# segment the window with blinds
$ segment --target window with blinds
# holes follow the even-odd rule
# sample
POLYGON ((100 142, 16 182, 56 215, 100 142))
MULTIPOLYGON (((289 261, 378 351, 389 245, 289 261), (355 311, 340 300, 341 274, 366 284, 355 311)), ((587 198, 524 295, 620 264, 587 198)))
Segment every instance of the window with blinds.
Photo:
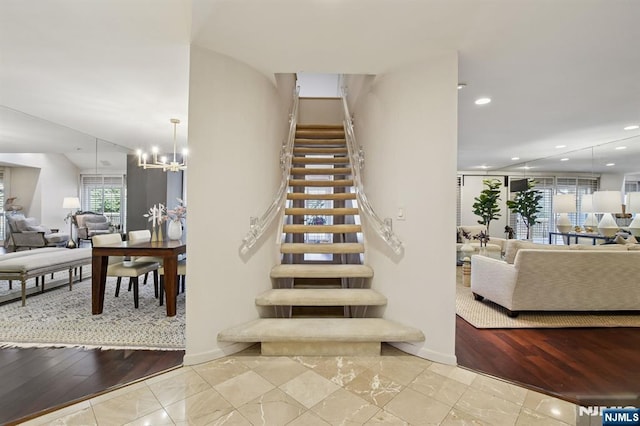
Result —
POLYGON ((125 185, 126 179, 124 175, 111 176, 105 175, 81 175, 81 194, 80 198, 83 211, 90 211, 103 214, 108 217, 112 225, 116 226, 120 226, 124 229, 125 222, 124 213, 125 211, 126 189, 125 185))
POLYGON ((461 200, 462 194, 461 190, 462 182, 462 178, 461 176, 457 176, 456 197, 456 224, 457 226, 461 226, 461 200))
MULTIPOLYGON (((543 197, 540 202, 542 207, 538 219, 538 223, 531 228, 531 237, 535 242, 544 243, 548 241, 548 232, 556 229, 555 221, 555 216, 553 212, 553 195, 558 194, 571 194, 576 195, 576 213, 570 213, 569 217, 574 226, 582 225, 586 217, 586 213, 581 211, 581 204, 582 196, 586 194, 591 194, 598 189, 599 182, 598 178, 550 177, 535 177, 536 184, 535 189, 541 192, 543 197)), ((514 230, 518 239, 526 238, 526 228, 524 223, 518 215, 511 214, 509 219, 510 225, 514 230)))

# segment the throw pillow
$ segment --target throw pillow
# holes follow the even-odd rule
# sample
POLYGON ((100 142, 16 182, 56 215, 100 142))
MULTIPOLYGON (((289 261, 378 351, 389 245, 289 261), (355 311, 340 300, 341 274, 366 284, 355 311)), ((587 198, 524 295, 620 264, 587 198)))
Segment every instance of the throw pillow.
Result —
POLYGON ((626 241, 627 244, 638 244, 638 242, 634 235, 632 235, 628 237, 626 241))
POLYGON ((110 225, 106 222, 99 223, 87 221, 86 226, 87 224, 87 228, 89 231, 98 230, 108 230, 110 225))
POLYGON ((614 240, 615 243, 618 244, 626 244, 627 242, 624 237, 620 236, 622 235, 617 235, 614 240))

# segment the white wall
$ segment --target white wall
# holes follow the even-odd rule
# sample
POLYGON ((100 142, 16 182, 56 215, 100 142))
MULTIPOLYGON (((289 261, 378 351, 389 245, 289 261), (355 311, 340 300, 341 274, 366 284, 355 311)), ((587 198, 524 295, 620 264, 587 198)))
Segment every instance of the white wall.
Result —
POLYGON ((57 228, 68 233, 69 225, 63 222, 68 210, 62 208, 63 197, 78 196, 78 191, 79 170, 63 154, 28 154, 1 154, 2 162, 11 164, 11 167, 8 196, 18 196, 16 203, 25 206, 24 215, 36 217, 43 224, 51 228, 57 228))
POLYGON ((357 141, 364 146, 366 161, 364 176, 365 191, 380 217, 393 217, 393 227, 404 244, 405 250, 403 256, 397 257, 368 229, 365 234, 366 250, 366 261, 376 271, 371 286, 389 298, 384 317, 422 329, 426 337, 425 342, 415 345, 400 344, 401 349, 419 356, 446 363, 455 364, 455 240, 452 236, 456 225, 456 193, 455 189, 457 140, 457 56, 455 52, 449 52, 422 62, 380 75, 369 85, 362 88, 354 110, 357 141), (404 208, 406 221, 395 220, 398 208, 404 208))
POLYGON ((217 341, 218 331, 258 318, 255 302, 255 296, 271 287, 269 271, 276 262, 275 225, 247 257, 241 256, 239 251, 242 239, 248 230, 251 216, 260 216, 270 204, 280 180, 279 151, 288 129, 288 95, 293 93, 293 78, 275 79, 288 87, 276 88, 268 78, 244 64, 226 56, 192 45, 190 71, 189 129, 190 162, 188 172, 189 215, 188 256, 189 294, 186 307, 187 323, 185 364, 201 363, 236 351, 244 345, 230 345, 217 341))

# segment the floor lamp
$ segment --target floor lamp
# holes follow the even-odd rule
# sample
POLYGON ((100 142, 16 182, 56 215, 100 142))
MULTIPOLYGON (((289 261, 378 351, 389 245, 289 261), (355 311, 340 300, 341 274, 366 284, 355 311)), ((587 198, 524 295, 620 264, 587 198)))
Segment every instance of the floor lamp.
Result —
POLYGON ((553 196, 553 209, 555 213, 559 213, 559 216, 556 222, 556 226, 559 232, 564 233, 570 233, 573 229, 573 225, 568 217, 568 213, 576 212, 576 197, 572 194, 558 194, 553 196))
POLYGON ((606 237, 613 237, 618 232, 619 227, 611 213, 619 213, 622 209, 622 195, 620 191, 596 191, 593 195, 593 206, 596 213, 604 213, 598 225, 598 232, 606 237))
POLYGON ((625 213, 634 213, 634 218, 630 224, 628 225, 628 229, 634 237, 640 237, 640 192, 630 192, 626 194, 626 203, 625 213))
POLYGON ((73 221, 72 217, 74 210, 76 211, 81 208, 80 202, 78 197, 64 197, 63 204, 63 208, 70 209, 69 220, 70 228, 69 239, 67 243, 67 248, 76 248, 77 246, 74 240, 72 231, 73 227, 73 221))

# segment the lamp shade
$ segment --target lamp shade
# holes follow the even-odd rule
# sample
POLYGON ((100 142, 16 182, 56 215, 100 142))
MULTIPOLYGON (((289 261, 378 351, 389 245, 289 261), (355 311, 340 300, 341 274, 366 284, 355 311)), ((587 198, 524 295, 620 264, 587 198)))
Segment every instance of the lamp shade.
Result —
POLYGON ((594 213, 593 206, 593 195, 591 194, 586 194, 581 196, 581 211, 584 213, 594 213))
POLYGON ((630 192, 626 194, 626 207, 625 211, 628 213, 640 213, 640 192, 630 192))
POLYGON ((622 195, 620 191, 596 191, 593 195, 593 207, 595 213, 621 213, 622 209, 622 195))
POLYGON ((558 194, 553 196, 553 208, 555 213, 571 213, 576 212, 576 199, 575 195, 571 194, 558 194))
POLYGON ((64 197, 63 204, 62 208, 69 209, 80 208, 81 206, 80 201, 78 197, 64 197))

